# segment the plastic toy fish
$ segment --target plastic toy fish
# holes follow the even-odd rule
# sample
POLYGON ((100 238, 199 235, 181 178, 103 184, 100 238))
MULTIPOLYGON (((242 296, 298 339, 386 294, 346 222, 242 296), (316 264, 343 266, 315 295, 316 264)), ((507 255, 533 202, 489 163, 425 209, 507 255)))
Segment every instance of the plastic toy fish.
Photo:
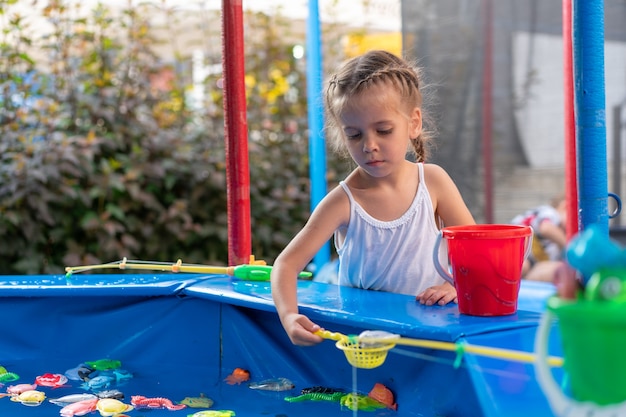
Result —
POLYGON ((66 386, 68 379, 65 375, 59 374, 46 373, 36 377, 35 382, 37 385, 42 386, 50 387, 54 389, 66 386))
POLYGON ((8 382, 12 382, 18 380, 20 376, 12 372, 6 372, 1 374, 0 375, 0 383, 8 382))
POLYGON ((117 369, 113 370, 94 371, 91 375, 90 373, 89 380, 99 376, 108 377, 118 383, 122 383, 132 378, 133 378, 133 374, 126 370, 122 369, 117 369))
POLYGON ((115 378, 111 376, 107 376, 101 375, 103 376, 98 376, 91 379, 85 382, 81 386, 82 388, 88 390, 97 390, 110 387, 112 383, 115 383, 115 378))
POLYGON ((125 398, 123 392, 113 389, 115 390, 107 390, 96 393, 97 397, 101 399, 110 398, 121 400, 125 398))
POLYGON ((29 406, 38 406, 46 399, 45 393, 35 390, 29 390, 23 392, 18 395, 11 396, 11 401, 20 402, 24 405, 29 406))
POLYGON ((69 369, 64 373, 67 378, 71 380, 80 380, 85 381, 89 379, 89 375, 96 371, 96 370, 90 367, 83 363, 80 363, 77 367, 69 369))
POLYGON ((121 367, 121 361, 117 360, 109 359, 101 359, 94 361, 88 361, 84 363, 94 369, 99 371, 106 370, 112 370, 117 369, 121 367))
POLYGON ((115 399, 108 398, 98 400, 96 406, 96 410, 100 412, 101 415, 105 417, 114 415, 117 416, 121 413, 133 410, 135 408, 131 405, 127 405, 120 401, 115 399))
POLYGON ((230 410, 202 410, 204 411, 199 411, 193 414, 190 414, 186 417, 230 417, 235 416, 235 412, 230 410))
POLYGON ((225 378, 225 381, 230 385, 241 384, 241 383, 249 380, 250 378, 250 372, 244 369, 240 368, 236 368, 232 373, 225 378))
POLYGON ((82 401, 88 400, 99 399, 95 394, 81 393, 83 394, 72 394, 64 396, 59 398, 53 399, 49 399, 49 402, 59 406, 63 406, 82 401))
POLYGON ((309 392, 302 394, 298 396, 288 396, 284 398, 285 401, 290 402, 299 402, 308 400, 313 401, 322 401, 339 402, 346 393, 342 391, 331 392, 333 393, 317 392, 309 392))
POLYGON ((137 408, 149 408, 154 409, 161 408, 165 408, 172 411, 179 410, 183 409, 187 407, 185 404, 179 404, 175 405, 170 399, 160 397, 148 398, 144 396, 137 395, 131 397, 131 404, 137 408))
POLYGON ((12 385, 8 387, 7 388, 7 393, 13 395, 18 395, 26 391, 32 390, 36 390, 37 386, 37 384, 20 384, 16 385, 12 385))
POLYGON ((0 367, 0 383, 8 382, 12 382, 18 380, 20 376, 12 372, 8 372, 5 367, 1 366, 0 367))
POLYGON ((377 409, 385 408, 386 406, 368 396, 356 393, 349 393, 341 398, 340 403, 341 405, 346 407, 353 411, 373 411, 377 409))
POLYGON ((397 410, 397 405, 395 402, 394 396, 390 389, 384 385, 380 383, 376 383, 372 389, 368 394, 369 397, 379 402, 389 408, 393 410, 397 410))
POLYGON ((199 397, 186 397, 179 403, 186 405, 191 408, 210 408, 214 404, 213 400, 205 396, 201 393, 199 397))
POLYGON ((266 380, 256 383, 250 383, 249 388, 253 389, 271 391, 286 391, 295 388, 295 384, 287 378, 281 378, 271 379, 266 380))
POLYGON ((99 400, 97 398, 95 399, 85 400, 70 404, 64 407, 60 411, 60 417, 67 417, 82 416, 92 412, 96 410, 96 407, 99 400))
POLYGON ((304 388, 301 390, 301 394, 315 393, 332 394, 337 393, 341 393, 346 394, 346 391, 342 389, 334 388, 319 386, 311 386, 313 387, 308 387, 304 388))

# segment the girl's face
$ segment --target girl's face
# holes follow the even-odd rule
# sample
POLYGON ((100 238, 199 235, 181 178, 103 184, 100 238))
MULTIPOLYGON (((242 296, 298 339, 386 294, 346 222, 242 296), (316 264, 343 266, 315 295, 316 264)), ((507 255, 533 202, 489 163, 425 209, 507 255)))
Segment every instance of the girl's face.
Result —
POLYGON ((405 160, 410 139, 418 137, 422 130, 421 111, 418 107, 411 110, 407 109, 396 89, 384 83, 373 86, 366 91, 352 98, 340 116, 341 126, 349 153, 355 162, 369 174, 375 177, 383 177, 389 174, 405 160))

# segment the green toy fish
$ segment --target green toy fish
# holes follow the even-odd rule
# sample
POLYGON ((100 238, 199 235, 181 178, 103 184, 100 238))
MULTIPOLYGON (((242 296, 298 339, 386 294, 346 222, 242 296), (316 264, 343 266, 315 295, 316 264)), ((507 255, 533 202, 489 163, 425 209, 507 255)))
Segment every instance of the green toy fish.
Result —
POLYGON ((382 408, 386 406, 366 395, 355 393, 349 393, 341 398, 340 405, 348 408, 353 411, 373 411, 382 408))
POLYGON ((85 364, 94 369, 99 371, 108 370, 112 370, 117 369, 121 367, 121 361, 117 360, 109 359, 98 359, 100 360, 85 362, 85 364))
POLYGON ((199 411, 193 414, 190 414, 186 417, 230 417, 235 416, 235 412, 231 410, 202 410, 204 411, 199 411))
POLYGON ((201 393, 199 397, 187 397, 183 399, 180 403, 186 405, 191 408, 210 408, 214 404, 213 400, 205 396, 201 393))

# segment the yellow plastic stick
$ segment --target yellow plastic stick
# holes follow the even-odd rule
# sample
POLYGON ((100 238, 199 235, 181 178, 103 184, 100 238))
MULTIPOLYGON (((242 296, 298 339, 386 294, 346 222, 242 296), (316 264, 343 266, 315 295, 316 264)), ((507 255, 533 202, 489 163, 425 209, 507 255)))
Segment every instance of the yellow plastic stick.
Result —
MULTIPOLYGON (((462 351, 489 357, 514 361, 532 363, 535 361, 535 355, 531 353, 500 348, 494 348, 463 343, 460 345, 462 351)), ((459 351, 459 343, 444 342, 422 339, 414 339, 401 337, 393 338, 383 338, 381 340, 381 344, 400 345, 451 351, 459 351)), ((320 330, 314 333, 321 337, 328 339, 339 341, 348 341, 351 337, 336 332, 332 332, 325 330, 320 330)), ((563 359, 559 357, 548 357, 548 365, 555 367, 559 367, 563 365, 563 359)), ((371 342, 377 339, 374 337, 367 340, 371 342)), ((367 353, 367 347, 363 347, 362 351, 367 353)))
MULTIPOLYGON (((535 360, 535 355, 531 353, 527 352, 498 348, 489 347, 467 344, 463 344, 463 351, 476 354, 478 355, 521 362, 533 363, 535 360)), ((401 337, 392 341, 396 344, 414 346, 453 351, 457 350, 459 346, 455 343, 405 338, 401 337)), ((559 357, 548 357, 548 364, 555 367, 559 367, 563 365, 563 359, 559 357)))
POLYGON ((348 342, 350 341, 350 337, 338 332, 331 332, 327 330, 319 330, 313 333, 316 334, 325 339, 333 340, 338 341, 348 342))

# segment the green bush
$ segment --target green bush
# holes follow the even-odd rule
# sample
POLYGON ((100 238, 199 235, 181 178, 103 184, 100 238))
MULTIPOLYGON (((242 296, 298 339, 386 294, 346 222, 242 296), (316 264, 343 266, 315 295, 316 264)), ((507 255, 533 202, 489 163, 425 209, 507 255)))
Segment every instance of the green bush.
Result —
MULTIPOLYGON (((0 0, 0 15, 6 26, 0 48, 0 274, 63 274, 65 266, 117 261, 121 258, 173 262, 180 258, 185 262, 224 266, 228 260, 227 240, 226 181, 221 97, 215 96, 215 112, 199 115, 186 107, 185 92, 190 88, 183 75, 176 73, 168 90, 155 89, 150 79, 165 68, 151 48, 158 42, 152 37, 147 15, 137 6, 130 7, 118 18, 101 4, 86 17, 77 18, 62 2, 53 2, 42 11, 53 29, 34 46, 27 22, 10 11, 14 1, 0 0), (45 52, 46 59, 33 59, 32 49, 45 52)), ((253 255, 271 263, 290 238, 301 228, 309 214, 308 181, 308 146, 305 135, 305 94, 294 97, 293 92, 303 91, 304 76, 279 40, 258 40, 265 50, 265 62, 246 70, 277 91, 270 97, 249 90, 251 202, 253 255), (289 91, 277 87, 286 79, 291 80, 289 91)))

